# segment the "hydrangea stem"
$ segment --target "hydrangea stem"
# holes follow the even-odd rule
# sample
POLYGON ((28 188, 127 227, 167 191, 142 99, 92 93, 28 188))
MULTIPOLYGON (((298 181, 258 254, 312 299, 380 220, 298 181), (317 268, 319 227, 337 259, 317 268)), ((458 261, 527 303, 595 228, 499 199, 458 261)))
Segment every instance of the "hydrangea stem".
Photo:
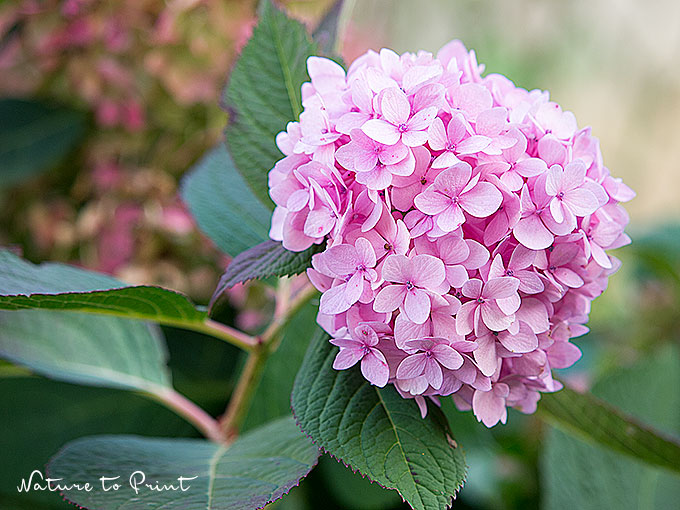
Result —
POLYGON ((280 280, 276 298, 276 307, 273 320, 262 335, 258 336, 258 344, 250 351, 248 358, 224 415, 219 422, 223 438, 228 442, 232 441, 238 434, 240 428, 246 416, 268 358, 277 348, 285 328, 291 319, 317 292, 309 283, 292 298, 291 293, 291 279, 284 278, 280 280))

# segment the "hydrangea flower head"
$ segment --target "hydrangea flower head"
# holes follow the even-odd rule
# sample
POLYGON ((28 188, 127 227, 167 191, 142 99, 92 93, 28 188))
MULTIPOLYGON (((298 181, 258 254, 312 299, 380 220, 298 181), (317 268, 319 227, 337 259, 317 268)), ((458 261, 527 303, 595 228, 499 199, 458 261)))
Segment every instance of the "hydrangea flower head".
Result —
POLYGON ((339 348, 333 367, 341 371, 359 363, 363 377, 379 388, 391 383, 404 398, 414 398, 424 415, 427 400, 450 395, 460 410, 472 409, 477 419, 489 427, 507 420, 507 406, 529 414, 535 410, 541 392, 556 392, 562 385, 552 378, 552 368, 565 368, 576 362, 582 353, 570 340, 585 333, 591 301, 605 289, 608 277, 621 265, 606 251, 631 242, 624 230, 629 218, 619 203, 635 197, 629 187, 610 175, 589 128, 579 129, 574 115, 550 100, 547 92, 521 89, 501 75, 482 76, 483 68, 459 41, 450 42, 435 55, 424 52, 399 54, 387 49, 366 52, 346 70, 330 60, 312 56, 307 62, 311 82, 302 85, 303 114, 276 137, 284 156, 269 173, 270 193, 276 205, 270 235, 290 250, 301 251, 326 241, 326 250, 314 256, 308 276, 322 294, 318 321, 339 348))

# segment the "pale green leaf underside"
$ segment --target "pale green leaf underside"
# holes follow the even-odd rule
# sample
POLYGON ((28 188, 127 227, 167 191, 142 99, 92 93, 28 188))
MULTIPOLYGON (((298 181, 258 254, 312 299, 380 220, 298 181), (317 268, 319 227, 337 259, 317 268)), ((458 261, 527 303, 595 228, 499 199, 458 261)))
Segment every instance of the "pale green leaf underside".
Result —
MULTIPOLYGON (((551 429, 548 433, 542 458, 542 474, 545 489, 543 509, 548 510, 577 509, 582 510, 598 510, 606 508, 627 509, 650 509, 673 508, 680 499, 680 479, 674 474, 651 466, 598 445, 592 445, 556 429, 551 429)), ((655 356, 628 369, 622 370, 597 383, 593 389, 595 394, 670 433, 680 433, 680 358, 676 350, 664 349, 655 356)))
POLYGON ((170 385, 170 376, 166 364, 165 346, 158 330, 142 322, 110 317, 42 310, 26 310, 20 311, 0 312, 0 356, 48 377, 69 382, 157 393, 170 385))
POLYGON ((251 510, 260 508, 284 495, 306 475, 317 462, 318 450, 298 429, 291 418, 285 418, 266 425, 242 436, 228 447, 200 440, 150 439, 133 436, 97 436, 80 439, 70 443, 51 460, 48 466, 49 475, 73 483, 96 482, 94 491, 66 491, 64 495, 68 500, 81 506, 101 510, 141 509, 150 510, 251 510), (197 478, 184 484, 191 487, 186 491, 152 492, 143 487, 137 496, 126 482, 134 471, 143 471, 150 483, 177 484, 178 476, 197 478), (119 491, 103 493, 97 479, 103 475, 112 476, 120 475, 123 483, 119 491))
POLYGON ((414 509, 443 509, 450 505, 465 478, 466 468, 463 450, 456 445, 444 417, 438 408, 430 405, 428 417, 422 420, 414 400, 405 400, 391 387, 380 389, 369 384, 361 375, 357 367, 344 371, 335 371, 331 365, 338 349, 329 344, 327 335, 319 331, 312 342, 296 380, 292 400, 295 417, 303 431, 327 452, 385 487, 396 489, 414 509))
POLYGON ((51 263, 36 265, 27 262, 6 251, 0 251, 0 309, 9 310, 42 309, 95 313, 129 318, 151 320, 162 323, 180 326, 204 321, 207 316, 205 312, 199 310, 182 294, 158 287, 146 286, 138 286, 126 287, 123 283, 108 276, 61 264, 51 263))
POLYGON ((226 132, 227 145, 238 169, 255 195, 268 207, 273 208, 268 192, 268 172, 283 155, 275 145, 275 134, 285 129, 287 123, 297 119, 301 110, 300 89, 302 83, 309 80, 306 69, 306 59, 317 52, 316 47, 300 23, 290 19, 269 1, 265 0, 260 11, 260 19, 233 70, 223 97, 223 102, 230 115, 230 123, 226 132))
POLYGON ((680 439, 662 433, 590 394, 583 394, 566 388, 556 393, 543 396, 539 405, 540 414, 546 417, 550 423, 565 431, 587 440, 607 447, 615 451, 647 463, 680 473, 680 439))
MULTIPOLYGON (((270 211, 255 196, 236 169, 223 143, 219 145, 209 152, 196 164, 182 181, 181 194, 201 230, 217 245, 219 249, 233 257, 245 250, 267 239, 270 225, 270 211)), ((265 179, 264 192, 268 192, 265 179)))

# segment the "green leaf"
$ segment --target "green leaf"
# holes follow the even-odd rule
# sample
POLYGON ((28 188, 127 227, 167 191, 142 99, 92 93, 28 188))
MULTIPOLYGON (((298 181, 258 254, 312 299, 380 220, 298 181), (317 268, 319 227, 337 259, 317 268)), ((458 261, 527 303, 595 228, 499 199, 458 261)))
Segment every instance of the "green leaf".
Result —
POLYGON ((10 252, 0 250, 0 310, 42 309, 84 312, 118 316, 128 318, 151 320, 169 325, 182 326, 201 323, 207 318, 206 312, 200 311, 182 294, 158 287, 146 286, 126 286, 121 282, 105 275, 57 263, 49 263, 34 265, 17 257, 10 252))
POLYGON ((67 442, 86 435, 118 433, 169 436, 195 436, 193 427, 170 411, 138 394, 103 388, 90 388, 53 381, 39 377, 25 377, 0 378, 0 407, 3 411, 3 432, 0 436, 0 451, 11 452, 11 462, 0 463, 0 500, 5 504, 4 508, 35 510, 47 508, 74 509, 57 494, 34 491, 28 493, 17 493, 17 485, 35 469, 42 469, 53 454, 67 442))
POLYGON ((293 252, 285 249, 280 242, 269 240, 261 243, 239 254, 233 259, 220 279, 211 301, 213 305, 225 291, 237 284, 246 282, 252 279, 263 279, 273 276, 289 276, 301 273, 311 266, 311 259, 313 255, 322 251, 325 247, 325 243, 314 245, 303 252, 293 252))
POLYGON ((269 424, 240 437, 229 447, 199 440, 146 439, 132 436, 105 436, 84 438, 70 443, 49 462, 48 469, 50 475, 70 483, 92 483, 95 488, 90 492, 71 490, 63 492, 66 498, 77 505, 102 510, 117 510, 123 508, 136 508, 174 510, 257 509, 283 496, 306 476, 317 462, 318 450, 297 428, 292 419, 286 418, 269 424), (178 484, 178 476, 198 478, 182 483, 188 490, 153 492, 142 486, 137 495, 127 482, 134 471, 142 471, 146 476, 146 483, 178 484), (102 475, 121 476, 122 486, 118 491, 104 492, 98 480, 102 475))
MULTIPOLYGON (((614 508, 623 509, 650 509, 675 508, 680 498, 680 479, 670 473, 597 445, 590 444, 556 429, 551 429, 544 440, 545 446, 542 457, 541 470, 545 490, 543 509, 548 510, 560 510, 564 509, 595 510, 614 508)), ((668 432, 680 433, 680 360, 677 349, 663 349, 655 356, 627 369, 621 370, 598 382, 592 390, 595 394, 668 432)))
POLYGON ((145 323, 117 318, 74 313, 67 314, 51 311, 26 310, 0 313, 0 356, 30 368, 36 372, 54 379, 82 384, 137 390, 158 394, 170 387, 170 378, 166 365, 166 358, 163 340, 159 332, 145 323))
POLYGON ((1 99, 0 107, 0 187, 8 186, 56 166, 75 146, 85 133, 85 116, 80 112, 68 108, 52 106, 42 102, 22 99, 1 99))
POLYGON ((274 205, 268 195, 268 172, 282 156, 275 143, 276 134, 285 129, 288 122, 298 119, 301 109, 301 84, 309 79, 306 68, 306 59, 317 52, 316 46, 311 40, 302 24, 290 19, 269 0, 265 0, 260 11, 260 19, 233 70, 223 96, 223 102, 230 115, 230 122, 226 132, 227 145, 237 167, 251 189, 260 200, 271 209, 274 205))
POLYGON ((563 430, 582 438, 647 463, 675 471, 680 473, 680 440, 660 432, 602 400, 590 394, 579 393, 567 387, 555 393, 543 395, 539 407, 540 412, 550 423, 563 430))
POLYGON ((415 509, 444 509, 450 504, 463 483, 466 470, 464 452, 456 445, 444 416, 436 406, 429 406, 427 419, 421 419, 416 402, 402 398, 392 386, 381 389, 369 384, 362 376, 357 366, 350 370, 336 371, 331 367, 337 351, 328 341, 328 335, 319 330, 308 350, 295 382, 292 400, 294 414, 302 430, 327 452, 387 488, 395 489, 415 509))
MULTIPOLYGON (((268 239, 271 212, 255 197, 238 172, 224 144, 220 144, 209 152, 192 168, 187 176, 183 179, 180 192, 202 231, 223 251, 233 257, 254 245, 268 239)), ((263 192, 267 193, 266 171, 263 192)))

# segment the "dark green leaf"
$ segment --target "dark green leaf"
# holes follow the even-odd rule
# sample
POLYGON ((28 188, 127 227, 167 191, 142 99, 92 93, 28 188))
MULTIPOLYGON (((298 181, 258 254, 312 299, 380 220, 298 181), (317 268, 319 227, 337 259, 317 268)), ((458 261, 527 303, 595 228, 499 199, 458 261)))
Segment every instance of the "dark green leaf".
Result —
MULTIPOLYGON (((237 171, 224 145, 220 144, 205 155, 182 181, 181 194, 202 231, 223 251, 233 257, 254 245, 267 239, 270 225, 270 212, 253 194, 237 171)), ((263 192, 267 192, 266 171, 263 192)))
POLYGON ((67 108, 50 106, 42 102, 18 99, 1 99, 0 104, 0 187, 8 186, 56 166, 75 146, 85 133, 85 118, 82 113, 67 108))
POLYGON ((53 454, 64 444, 79 437, 92 434, 133 433, 148 435, 172 436, 176 435, 195 436, 193 427, 170 411, 158 404, 132 392, 124 392, 103 388, 90 388, 52 381, 38 377, 0 377, 0 407, 3 411, 3 432, 0 436, 0 451, 11 452, 11 462, 0 463, 0 500, 5 504, 4 508, 33 510, 52 509, 72 510, 73 506, 63 501, 59 494, 34 491, 27 493, 17 493, 16 486, 35 469, 42 469, 53 454))
POLYGON ((293 410, 300 426, 320 447, 342 461, 385 487, 395 489, 415 509, 444 509, 450 504, 464 481, 466 469, 463 451, 454 441, 445 418, 437 406, 429 406, 427 419, 421 419, 417 406, 413 400, 403 399, 392 386, 381 389, 371 385, 363 378, 357 367, 343 371, 333 370, 332 365, 337 349, 328 342, 328 336, 320 330, 311 343, 295 383, 292 399, 293 410))
POLYGON ((290 19, 269 0, 262 2, 259 21, 233 70, 223 97, 223 102, 230 115, 230 122, 226 132, 227 145, 239 171, 244 177, 248 185, 259 199, 271 209, 273 204, 268 195, 268 172, 282 156, 275 143, 275 135, 286 128, 287 123, 298 119, 301 109, 301 84, 309 79, 306 68, 306 59, 318 51, 300 23, 290 19))
MULTIPOLYGON (((542 461, 542 475, 545 487, 544 510, 577 509, 581 510, 661 508, 675 508, 680 500, 680 479, 675 475, 599 446, 590 444, 556 429, 551 429, 546 437, 542 461)), ((630 368, 618 371, 594 385, 593 392, 610 402, 668 432, 680 433, 680 357, 675 349, 663 349, 657 355, 630 368)))
POLYGON ((36 372, 54 379, 90 385, 139 390, 157 394, 170 386, 170 378, 166 365, 164 343, 158 330, 142 322, 117 318, 74 313, 65 314, 61 312, 36 310, 0 312, 0 356, 30 368, 36 372))
POLYGON ((680 472, 680 441, 676 438, 662 433, 598 398, 590 394, 579 393, 567 387, 555 393, 543 395, 539 407, 540 413, 552 424, 563 430, 590 441, 650 464, 680 472))
POLYGON ((294 252, 284 249, 280 242, 269 240, 261 243, 241 253, 233 259, 222 276, 210 303, 214 304, 225 291, 237 284, 246 282, 252 279, 262 279, 274 276, 289 276, 301 273, 311 266, 311 257, 325 248, 325 244, 314 245, 303 252, 294 252))
POLYGON ((105 275, 57 263, 47 263, 40 265, 34 265, 19 258, 7 251, 0 250, 0 310, 42 309, 84 312, 118 316, 128 318, 151 320, 165 324, 180 326, 204 322, 207 316, 204 311, 200 311, 182 294, 158 287, 144 286, 127 287, 121 282, 105 275))
POLYGON ((201 440, 148 439, 131 436, 105 436, 84 438, 70 443, 49 462, 48 469, 50 476, 60 478, 70 483, 92 483, 96 488, 90 492, 70 490, 63 493, 67 499, 81 506, 103 510, 127 508, 178 510, 258 509, 283 496, 305 476, 317 462, 318 450, 297 428, 290 417, 269 424, 240 437, 229 448, 201 440), (146 475, 147 483, 178 484, 178 476, 198 478, 183 483, 190 488, 185 491, 153 492, 141 486, 138 496, 126 482, 134 471, 141 471, 146 475), (102 475, 121 476, 124 485, 117 491, 103 492, 98 480, 102 475))

